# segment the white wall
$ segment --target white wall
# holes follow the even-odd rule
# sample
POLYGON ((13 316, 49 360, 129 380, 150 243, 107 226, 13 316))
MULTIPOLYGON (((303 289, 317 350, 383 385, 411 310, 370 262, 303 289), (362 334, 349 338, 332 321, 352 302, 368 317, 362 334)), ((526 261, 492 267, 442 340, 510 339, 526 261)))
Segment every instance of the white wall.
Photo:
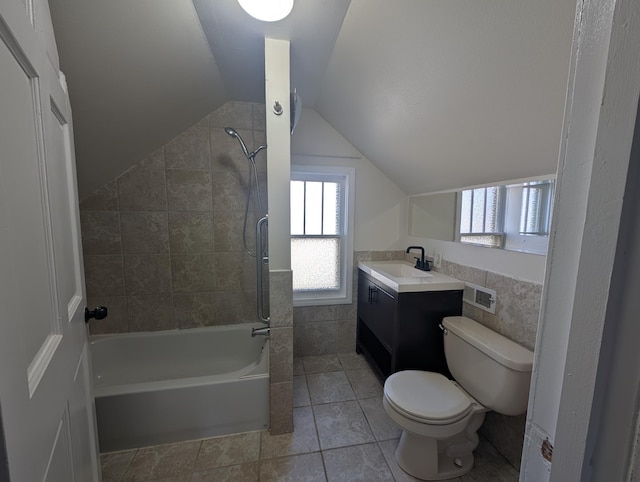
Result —
POLYGON ((407 196, 385 175, 338 133, 334 128, 312 109, 303 109, 303 113, 292 137, 291 148, 292 163, 304 165, 325 165, 351 167, 356 168, 355 205, 355 228, 354 251, 405 249, 404 222, 406 216, 407 196))
POLYGON ((290 171, 290 118, 289 95, 290 88, 289 73, 289 63, 290 45, 289 41, 265 38, 265 87, 266 109, 267 152, 268 174, 269 236, 269 270, 291 270, 290 239, 290 193, 289 189, 290 171), (280 102, 283 108, 282 114, 276 115, 273 111, 273 107, 276 101, 280 102))
POLYGON ((293 164, 348 166, 356 168, 356 191, 355 236, 354 249, 358 251, 375 250, 404 249, 411 244, 425 246, 426 254, 432 256, 439 251, 446 260, 507 275, 520 279, 539 283, 543 283, 546 257, 518 252, 467 246, 459 243, 440 241, 408 235, 408 196, 382 172, 365 157, 313 109, 303 109, 303 114, 292 138, 291 151, 293 164))
POLYGON ((433 256, 437 253, 441 253, 443 259, 460 264, 490 271, 523 280, 539 283, 543 283, 545 270, 546 256, 518 252, 501 249, 486 248, 467 245, 455 242, 442 241, 407 235, 404 244, 409 245, 420 245, 424 247, 427 256, 433 256))

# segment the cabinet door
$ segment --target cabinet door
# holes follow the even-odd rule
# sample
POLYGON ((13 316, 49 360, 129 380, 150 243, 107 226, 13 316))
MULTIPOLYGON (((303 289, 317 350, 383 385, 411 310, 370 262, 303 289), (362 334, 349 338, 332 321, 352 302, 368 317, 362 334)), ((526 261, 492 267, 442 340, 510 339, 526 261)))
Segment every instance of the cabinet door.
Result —
POLYGON ((396 302, 395 298, 381 287, 364 276, 360 276, 359 283, 359 311, 358 315, 361 319, 387 349, 391 351, 393 343, 393 331, 396 302))

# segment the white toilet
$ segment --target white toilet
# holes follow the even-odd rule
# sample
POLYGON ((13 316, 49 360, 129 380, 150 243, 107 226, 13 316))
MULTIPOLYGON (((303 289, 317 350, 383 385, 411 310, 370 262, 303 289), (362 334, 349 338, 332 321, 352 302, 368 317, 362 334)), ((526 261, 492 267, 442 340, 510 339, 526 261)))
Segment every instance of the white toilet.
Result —
POLYGON ((394 373, 385 381, 383 403, 386 412, 403 430, 395 455, 399 466, 412 476, 426 480, 439 480, 459 477, 473 468, 473 451, 478 443, 477 431, 483 423, 486 412, 492 410, 505 415, 518 415, 526 412, 533 357, 532 352, 469 318, 457 316, 444 318, 443 324, 445 355, 449 369, 456 381, 450 380, 439 373, 411 370, 394 373))

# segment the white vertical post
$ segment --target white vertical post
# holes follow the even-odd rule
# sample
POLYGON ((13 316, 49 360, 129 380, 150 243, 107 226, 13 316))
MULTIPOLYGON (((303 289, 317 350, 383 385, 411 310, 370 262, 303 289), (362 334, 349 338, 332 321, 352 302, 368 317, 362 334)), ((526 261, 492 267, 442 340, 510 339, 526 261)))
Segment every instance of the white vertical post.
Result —
POLYGON ((291 270, 290 249, 290 107, 290 41, 265 38, 265 89, 267 146, 269 225, 269 271, 291 270), (279 116, 274 111, 277 102, 281 106, 282 112, 279 116))

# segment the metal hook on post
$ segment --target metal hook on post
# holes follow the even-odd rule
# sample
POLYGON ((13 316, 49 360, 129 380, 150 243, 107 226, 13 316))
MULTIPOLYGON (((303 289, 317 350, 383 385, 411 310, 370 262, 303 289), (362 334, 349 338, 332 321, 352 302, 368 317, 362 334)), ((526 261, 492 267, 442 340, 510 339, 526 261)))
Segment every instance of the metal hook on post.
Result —
POLYGON ((282 115, 282 114, 284 110, 282 106, 278 100, 276 100, 274 104, 273 109, 274 114, 279 116, 282 115))

